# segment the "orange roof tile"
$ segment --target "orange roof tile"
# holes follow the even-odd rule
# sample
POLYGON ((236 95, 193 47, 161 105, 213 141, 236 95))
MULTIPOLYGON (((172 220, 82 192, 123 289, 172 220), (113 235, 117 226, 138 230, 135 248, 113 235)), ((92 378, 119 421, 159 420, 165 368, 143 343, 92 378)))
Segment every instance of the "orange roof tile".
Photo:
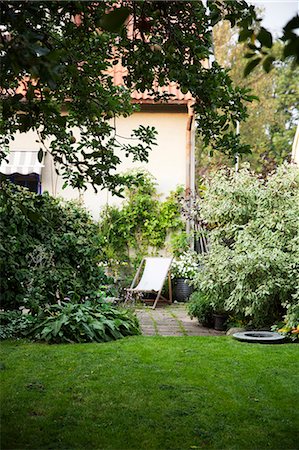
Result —
MULTIPOLYGON (((131 98, 134 103, 155 103, 162 104, 160 103, 169 104, 186 104, 192 100, 192 96, 190 92, 183 94, 179 88, 178 84, 175 82, 170 82, 168 86, 160 87, 156 82, 154 86, 154 91, 158 92, 161 95, 165 94, 169 96, 168 100, 163 100, 155 101, 153 93, 148 90, 142 92, 135 90, 131 93, 131 98)), ((108 70, 108 74, 112 76, 113 80, 115 86, 120 86, 124 85, 123 77, 127 74, 127 70, 119 66, 112 66, 112 68, 108 70)), ((22 81, 21 79, 17 88, 13 90, 9 91, 4 92, 9 95, 20 94, 25 97, 28 89, 29 77, 25 76, 22 81)), ((31 80, 31 83, 33 86, 37 84, 36 80, 31 80)), ((37 96, 39 96, 41 92, 36 91, 37 96)))
MULTIPOLYGON (((153 90, 160 95, 166 94, 167 99, 163 100, 155 101, 155 96, 148 89, 143 92, 135 90, 131 93, 131 98, 134 103, 155 103, 162 104, 160 103, 177 104, 190 104, 190 102, 194 100, 190 92, 184 94, 180 89, 178 83, 172 81, 166 86, 160 87, 158 83, 154 83, 153 90)), ((128 73, 127 69, 122 66, 120 62, 115 65, 113 65, 105 72, 112 77, 115 86, 124 86, 124 77, 128 73)), ((21 94, 25 97, 28 89, 29 77, 25 76, 21 82, 20 80, 18 88, 13 93, 21 94)), ((131 17, 127 21, 126 27, 127 25, 128 36, 132 37, 133 33, 133 27, 131 17)), ((77 26, 81 26, 81 16, 78 14, 73 17, 74 22, 77 26)), ((208 68, 208 61, 202 61, 203 67, 208 68)), ((33 86, 38 83, 34 80, 30 80, 33 86)), ((41 94, 37 91, 38 94, 41 94)))
MULTIPOLYGON (((153 93, 148 90, 142 92, 134 90, 131 95, 132 101, 135 103, 158 103, 181 104, 187 104, 191 99, 192 101, 192 96, 190 92, 183 94, 180 89, 178 83, 174 82, 170 82, 167 86, 160 87, 158 83, 154 83, 153 90, 161 95, 166 94, 170 96, 168 100, 162 100, 155 102, 153 93)), ((113 80, 115 86, 120 86, 124 85, 124 78, 128 72, 126 68, 122 67, 120 63, 113 66, 108 70, 108 74, 112 76, 113 80)))

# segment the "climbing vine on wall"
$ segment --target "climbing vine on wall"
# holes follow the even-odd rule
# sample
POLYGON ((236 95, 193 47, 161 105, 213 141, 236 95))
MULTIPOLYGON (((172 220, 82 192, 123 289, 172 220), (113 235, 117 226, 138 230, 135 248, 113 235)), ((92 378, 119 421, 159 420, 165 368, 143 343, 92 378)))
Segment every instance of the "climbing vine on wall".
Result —
POLYGON ((174 232, 184 230, 184 225, 180 213, 180 199, 184 188, 179 188, 173 192, 163 201, 161 201, 157 192, 154 179, 149 173, 140 171, 133 174, 134 181, 126 191, 124 204, 120 207, 112 206, 107 206, 103 212, 100 221, 100 226, 102 238, 102 250, 108 264, 112 261, 125 261, 133 263, 139 262, 142 256, 150 254, 157 254, 165 245, 168 235, 174 232))

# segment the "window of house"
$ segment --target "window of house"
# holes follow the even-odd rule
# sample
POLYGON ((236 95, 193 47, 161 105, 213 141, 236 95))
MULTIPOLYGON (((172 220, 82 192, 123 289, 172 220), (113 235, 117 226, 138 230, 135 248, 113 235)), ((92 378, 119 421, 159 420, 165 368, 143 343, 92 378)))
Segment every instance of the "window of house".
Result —
POLYGON ((43 161, 40 162, 38 158, 38 150, 27 150, 23 151, 19 150, 12 150, 0 163, 0 180, 6 179, 17 185, 23 186, 27 188, 31 191, 40 194, 41 192, 41 175, 44 165, 43 161))
POLYGON ((29 191, 37 193, 41 193, 41 188, 40 177, 39 175, 34 173, 26 175, 24 175, 17 173, 12 173, 14 174, 8 175, 0 174, 0 180, 7 179, 13 183, 17 185, 23 186, 29 189, 29 191))

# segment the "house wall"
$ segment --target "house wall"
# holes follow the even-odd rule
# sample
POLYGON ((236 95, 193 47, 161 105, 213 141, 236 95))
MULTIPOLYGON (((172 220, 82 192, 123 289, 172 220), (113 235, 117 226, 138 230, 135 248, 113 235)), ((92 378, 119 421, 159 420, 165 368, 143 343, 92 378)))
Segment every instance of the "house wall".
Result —
MULTIPOLYGON (((186 133, 188 121, 187 108, 179 108, 175 107, 169 108, 165 111, 153 107, 141 112, 137 112, 127 118, 119 118, 116 123, 118 136, 130 137, 131 130, 141 125, 154 126, 158 132, 157 142, 150 154, 148 163, 133 163, 132 158, 122 158, 118 171, 125 171, 131 168, 146 168, 156 179, 158 192, 165 196, 179 185, 185 185, 188 180, 188 174, 189 166, 186 159, 187 152, 186 147, 186 133)), ((69 188, 63 189, 64 180, 55 173, 51 156, 47 154, 45 160, 45 166, 42 172, 42 191, 48 191, 51 195, 60 196, 66 199, 81 199, 96 220, 101 210, 105 204, 120 204, 122 200, 105 190, 95 193, 90 185, 86 191, 81 193, 76 189, 69 188)), ((40 148, 40 144, 36 142, 37 136, 32 132, 24 134, 17 134, 11 145, 11 150, 34 150, 40 148)), ((73 133, 76 137, 76 129, 73 133)))

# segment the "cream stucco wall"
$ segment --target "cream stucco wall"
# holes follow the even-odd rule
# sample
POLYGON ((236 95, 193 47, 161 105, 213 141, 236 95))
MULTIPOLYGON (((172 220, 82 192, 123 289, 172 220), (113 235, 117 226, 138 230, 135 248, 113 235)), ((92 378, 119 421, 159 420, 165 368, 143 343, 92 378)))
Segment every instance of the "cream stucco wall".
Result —
MULTIPOLYGON (((141 125, 154 126, 158 132, 157 141, 158 146, 154 146, 150 154, 148 163, 133 163, 132 159, 122 156, 122 163, 119 167, 118 172, 125 171, 131 168, 136 168, 141 167, 146 169, 156 178, 158 186, 158 192, 165 196, 179 185, 186 185, 187 175, 186 148, 186 130, 188 118, 187 112, 173 112, 169 111, 159 112, 150 111, 138 112, 127 118, 121 118, 117 120, 116 124, 118 136, 130 137, 131 130, 141 125)), ((51 160, 51 156, 48 154, 45 159, 45 166, 42 172, 42 191, 48 191, 51 195, 60 196, 66 199, 80 199, 79 191, 70 188, 62 189, 64 182, 61 177, 56 174, 51 160)), ((90 185, 88 188, 81 196, 85 205, 95 218, 97 219, 101 210, 105 204, 118 204, 122 201, 117 197, 112 195, 106 190, 95 193, 90 185)), ((37 136, 32 132, 24 134, 17 134, 15 140, 11 145, 11 150, 20 150, 29 151, 40 149, 40 144, 36 142, 37 136)), ((76 129, 74 133, 76 136, 76 129)))

